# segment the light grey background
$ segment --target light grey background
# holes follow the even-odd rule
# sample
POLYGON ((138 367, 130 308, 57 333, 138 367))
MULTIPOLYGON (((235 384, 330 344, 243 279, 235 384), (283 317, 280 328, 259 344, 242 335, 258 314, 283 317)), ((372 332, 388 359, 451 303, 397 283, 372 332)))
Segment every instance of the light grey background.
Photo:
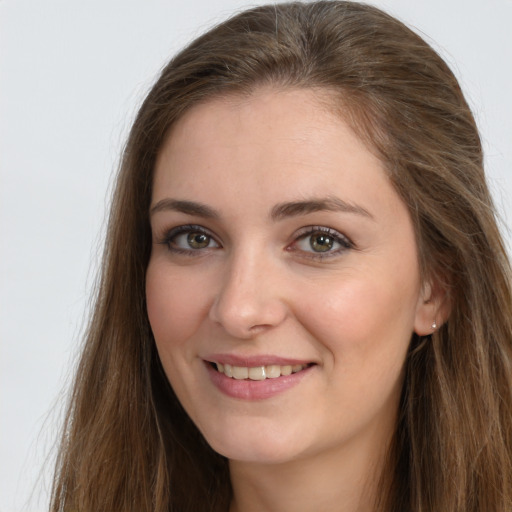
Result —
MULTIPOLYGON (((99 254, 109 186, 126 133, 138 105, 159 69, 170 55, 196 35, 240 7, 262 3, 231 0, 87 0, 0 0, 0 417, 0 512, 41 511, 46 509, 51 465, 51 448, 56 439, 64 392, 73 368, 99 254), (43 471, 45 458, 50 461, 43 471)), ((512 0, 393 0, 377 0, 373 2, 429 36, 460 78, 482 132, 491 184, 502 215, 512 220, 512 0)))

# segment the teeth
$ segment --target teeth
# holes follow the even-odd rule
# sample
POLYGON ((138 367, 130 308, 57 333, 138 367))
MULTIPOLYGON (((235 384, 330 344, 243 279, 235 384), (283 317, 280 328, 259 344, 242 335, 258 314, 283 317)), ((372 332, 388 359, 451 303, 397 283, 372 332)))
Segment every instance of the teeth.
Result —
POLYGON ((287 376, 305 369, 309 365, 303 365, 299 364, 295 365, 285 365, 281 366, 277 365, 272 365, 253 367, 240 367, 227 364, 216 363, 217 370, 229 377, 239 380, 243 380, 247 379, 257 381, 276 378, 283 376, 287 376))
POLYGON ((265 367, 265 371, 267 379, 268 378, 276 378, 281 376, 281 367, 278 365, 270 365, 265 367))
POLYGON ((234 379, 240 380, 247 379, 249 376, 249 370, 247 367, 243 367, 233 366, 232 369, 232 374, 234 379))
POLYGON ((265 380, 266 376, 266 371, 264 366, 260 366, 262 367, 252 367, 248 369, 248 378, 251 380, 265 380))
POLYGON ((286 376, 291 374, 292 372, 292 367, 291 365, 281 366, 281 375, 285 375, 286 376))

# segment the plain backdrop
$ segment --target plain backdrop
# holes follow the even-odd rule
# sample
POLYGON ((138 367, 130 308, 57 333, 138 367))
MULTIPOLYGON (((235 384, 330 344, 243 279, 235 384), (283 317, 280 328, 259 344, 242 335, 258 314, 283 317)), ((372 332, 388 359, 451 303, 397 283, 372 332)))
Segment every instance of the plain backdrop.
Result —
MULTIPOLYGON (((214 23, 242 7, 264 3, 232 0, 59 0, 0 0, 0 451, 0 512, 42 511, 47 509, 53 446, 58 435, 61 412, 85 320, 101 244, 109 187, 127 131, 138 105, 160 68, 174 52, 214 23)), ((504 220, 503 229, 512 217, 512 0, 391 0, 376 0, 372 3, 384 8, 427 36, 459 77, 482 131, 490 183, 504 220)))

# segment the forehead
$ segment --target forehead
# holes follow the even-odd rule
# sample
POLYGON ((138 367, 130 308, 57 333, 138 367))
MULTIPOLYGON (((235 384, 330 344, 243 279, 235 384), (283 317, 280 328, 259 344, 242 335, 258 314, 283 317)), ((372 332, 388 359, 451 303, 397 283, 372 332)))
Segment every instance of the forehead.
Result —
POLYGON ((178 195, 190 199, 208 199, 215 202, 227 204, 234 198, 240 200, 280 202, 310 195, 324 196, 335 192, 349 196, 348 200, 358 199, 367 202, 396 200, 397 198, 380 161, 357 136, 340 114, 328 92, 307 89, 287 90, 260 89, 248 96, 230 96, 216 98, 193 107, 177 122, 169 134, 158 156, 155 172, 153 202, 168 194, 178 195))
MULTIPOLYGON (((170 144, 175 148, 182 145, 183 139, 188 139, 191 134, 211 135, 212 137, 231 136, 233 142, 240 139, 249 132, 245 128, 256 129, 263 126, 267 128, 265 138, 300 135, 302 131, 314 126, 319 130, 328 116, 335 123, 341 118, 336 112, 336 102, 335 95, 326 89, 318 88, 275 88, 266 86, 257 88, 249 93, 231 93, 210 98, 193 106, 173 125, 166 138, 162 150, 170 144), (288 121, 298 121, 291 132, 288 121), (227 133, 229 129, 233 129, 231 133, 227 133)), ((250 135, 254 137, 256 131, 252 130, 250 135)), ((209 142, 209 138, 203 142, 209 142)))

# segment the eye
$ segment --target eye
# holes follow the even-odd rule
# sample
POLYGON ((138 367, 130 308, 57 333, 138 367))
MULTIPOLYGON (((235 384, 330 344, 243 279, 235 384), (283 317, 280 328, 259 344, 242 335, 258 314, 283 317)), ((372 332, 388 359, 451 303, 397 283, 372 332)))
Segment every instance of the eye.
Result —
MULTIPOLYGON (((209 246, 211 241, 211 237, 203 233, 199 232, 191 232, 186 235, 186 242, 190 248, 197 249, 201 249, 205 248, 209 246)), ((185 238, 185 234, 180 237, 177 237, 175 241, 179 246, 178 241, 181 238, 185 238)))
POLYGON ((351 241, 345 236, 333 229, 325 227, 314 226, 306 228, 299 236, 293 244, 292 249, 308 253, 312 256, 317 257, 329 256, 336 255, 353 247, 351 241))
POLYGON ((183 225, 172 229, 166 234, 161 243, 167 246, 171 251, 181 253, 190 253, 212 248, 219 248, 220 246, 215 240, 212 235, 200 226, 183 225))

